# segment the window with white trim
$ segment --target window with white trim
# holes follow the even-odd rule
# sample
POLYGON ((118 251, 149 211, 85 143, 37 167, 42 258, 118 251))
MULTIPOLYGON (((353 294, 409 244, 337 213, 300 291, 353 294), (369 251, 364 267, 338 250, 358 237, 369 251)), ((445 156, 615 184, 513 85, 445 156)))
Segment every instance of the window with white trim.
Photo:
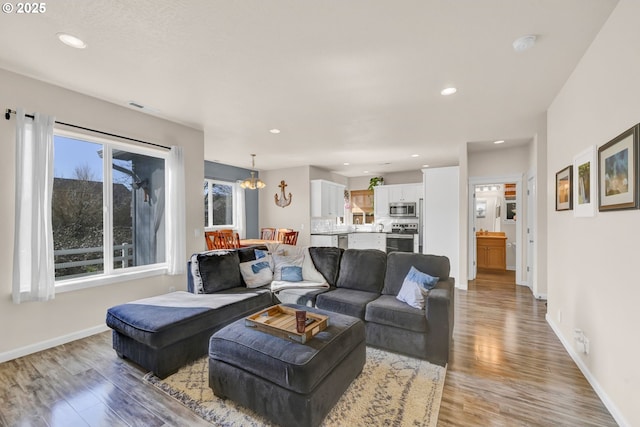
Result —
POLYGON ((112 140, 65 132, 56 131, 54 138, 54 178, 52 208, 55 271, 56 285, 64 285, 76 280, 91 277, 109 277, 131 272, 166 267, 165 220, 165 172, 167 151, 122 144, 112 140))
POLYGON ((209 179, 204 180, 204 188, 205 228, 211 229, 220 228, 236 228, 236 204, 234 200, 235 190, 236 183, 209 179))

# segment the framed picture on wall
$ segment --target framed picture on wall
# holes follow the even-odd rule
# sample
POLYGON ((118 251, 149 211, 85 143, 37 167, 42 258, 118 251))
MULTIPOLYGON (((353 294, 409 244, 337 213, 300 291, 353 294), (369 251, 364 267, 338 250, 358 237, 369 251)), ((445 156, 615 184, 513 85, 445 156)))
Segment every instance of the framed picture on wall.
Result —
POLYGON ((483 199, 477 199, 476 202, 476 218, 485 218, 487 209, 487 200, 483 199))
POLYGON ((516 201, 505 200, 504 203, 504 217, 503 222, 506 223, 515 223, 517 217, 517 213, 516 210, 517 206, 516 201))
POLYGON ((638 209, 638 141, 640 125, 636 125, 621 134, 598 149, 598 183, 599 211, 634 209, 638 209))
POLYGON ((575 177, 573 180, 573 211, 575 217, 589 217, 594 216, 595 212, 596 198, 596 173, 597 169, 596 158, 596 147, 592 146, 574 157, 573 168, 575 172, 575 177))
POLYGON ((571 165, 556 173, 556 211, 571 210, 573 206, 572 193, 573 166, 571 165))

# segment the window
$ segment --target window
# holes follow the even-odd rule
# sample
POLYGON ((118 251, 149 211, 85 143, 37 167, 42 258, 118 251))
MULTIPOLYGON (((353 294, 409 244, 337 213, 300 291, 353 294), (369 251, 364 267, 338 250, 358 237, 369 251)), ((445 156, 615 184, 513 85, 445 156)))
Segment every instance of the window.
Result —
POLYGON ((234 195, 237 184, 229 182, 205 179, 204 184, 205 223, 205 228, 237 228, 236 217, 234 195))
POLYGON ((56 283, 91 276, 114 276, 140 267, 162 265, 166 260, 165 235, 165 165, 166 153, 150 149, 121 145, 114 141, 56 132, 54 139, 54 178, 52 208, 55 272, 56 283))

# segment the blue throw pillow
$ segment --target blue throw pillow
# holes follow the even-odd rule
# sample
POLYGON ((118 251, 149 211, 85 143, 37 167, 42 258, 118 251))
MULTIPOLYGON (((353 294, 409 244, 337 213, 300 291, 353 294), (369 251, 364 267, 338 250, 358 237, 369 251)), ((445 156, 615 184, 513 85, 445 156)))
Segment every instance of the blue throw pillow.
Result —
POLYGON ((302 268, 298 266, 283 266, 281 272, 281 276, 283 281, 294 282, 299 282, 303 280, 302 273, 302 268))
POLYGON ((255 258, 258 259, 265 258, 267 255, 269 253, 265 250, 256 249, 254 250, 255 256, 255 258))
POLYGON ((424 293, 428 291, 434 287, 438 281, 438 277, 433 277, 416 269, 413 265, 404 280, 401 288, 396 298, 415 308, 424 309, 425 304, 424 293))

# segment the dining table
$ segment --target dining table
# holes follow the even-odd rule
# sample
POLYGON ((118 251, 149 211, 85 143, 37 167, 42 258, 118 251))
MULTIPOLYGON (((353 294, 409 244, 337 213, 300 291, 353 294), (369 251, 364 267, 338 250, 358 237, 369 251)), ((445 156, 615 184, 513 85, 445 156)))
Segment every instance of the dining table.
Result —
POLYGON ((245 247, 257 245, 264 245, 268 243, 282 243, 278 240, 260 239, 240 239, 240 247, 245 247))

